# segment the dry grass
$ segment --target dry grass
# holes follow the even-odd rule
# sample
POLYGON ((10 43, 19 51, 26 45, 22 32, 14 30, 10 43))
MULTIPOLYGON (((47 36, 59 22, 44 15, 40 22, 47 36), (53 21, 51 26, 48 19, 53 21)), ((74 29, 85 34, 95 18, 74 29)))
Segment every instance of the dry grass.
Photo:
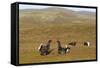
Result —
POLYGON ((34 22, 29 19, 25 18, 23 22, 20 16, 20 27, 19 32, 20 30, 19 37, 20 35, 19 41, 20 39, 19 48, 19 63, 22 64, 29 63, 33 63, 50 62, 64 61, 68 61, 85 60, 91 60, 96 59, 96 33, 95 29, 96 30, 95 24, 94 20, 93 22, 88 21, 86 22, 82 21, 79 23, 74 23, 67 21, 61 24, 62 23, 54 24, 56 23, 44 24, 42 26, 41 22, 40 24, 33 24, 34 22), (61 42, 63 47, 67 44, 68 44, 69 41, 76 41, 77 43, 76 47, 71 47, 71 48, 70 52, 64 55, 58 55, 57 52, 57 45, 56 40, 58 40, 58 38, 61 42), (50 39, 54 40, 53 41, 51 44, 51 49, 53 49, 51 53, 50 54, 46 56, 42 56, 38 53, 37 49, 40 43, 42 42, 46 42, 50 39), (83 46, 83 41, 90 41, 91 45, 90 47, 83 46))

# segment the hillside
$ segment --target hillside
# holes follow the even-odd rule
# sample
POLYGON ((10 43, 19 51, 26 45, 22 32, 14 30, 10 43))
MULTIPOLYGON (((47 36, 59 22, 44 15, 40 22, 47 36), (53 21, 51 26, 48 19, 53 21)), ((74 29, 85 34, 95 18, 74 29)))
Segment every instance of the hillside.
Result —
POLYGON ((93 15, 93 12, 91 17, 91 11, 90 13, 86 11, 83 12, 83 11, 78 12, 67 9, 55 7, 48 7, 50 8, 40 9, 36 9, 38 10, 33 9, 25 10, 20 10, 20 14, 19 14, 21 18, 21 22, 23 22, 23 21, 27 23, 30 19, 32 21, 30 23, 36 24, 39 23, 45 24, 48 23, 46 24, 50 23, 48 24, 53 23, 57 23, 57 24, 61 23, 65 23, 66 21, 66 23, 73 22, 74 23, 78 21, 79 22, 80 21, 84 21, 82 20, 87 19, 87 21, 88 21, 92 20, 95 16, 95 12, 93 15))

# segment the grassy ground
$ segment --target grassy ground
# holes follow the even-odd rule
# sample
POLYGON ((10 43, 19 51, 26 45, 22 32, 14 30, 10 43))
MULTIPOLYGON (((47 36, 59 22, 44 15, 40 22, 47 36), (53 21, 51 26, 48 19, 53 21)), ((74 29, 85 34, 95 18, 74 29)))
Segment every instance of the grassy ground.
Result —
POLYGON ((79 23, 75 23, 69 22, 67 21, 61 24, 62 23, 54 24, 56 23, 44 24, 33 24, 31 20, 30 20, 26 18, 23 22, 23 20, 20 16, 20 26, 19 33, 20 31, 19 36, 20 36, 19 41, 19 63, 22 64, 29 63, 33 63, 50 62, 64 61, 68 61, 85 60, 91 60, 96 59, 96 49, 95 51, 96 45, 96 35, 95 22, 86 21, 85 22, 83 21, 79 23), (74 47, 71 47, 71 48, 70 52, 64 55, 58 55, 57 52, 57 44, 56 40, 60 39, 58 40, 60 40, 63 47, 71 41, 76 41, 77 43, 78 44, 74 47), (45 56, 41 56, 38 52, 37 49, 41 42, 45 42, 44 43, 48 41, 50 39, 52 39, 53 40, 51 44, 51 47, 52 51, 49 55, 45 56), (85 41, 90 41, 91 45, 90 47, 83 46, 83 42, 85 41))

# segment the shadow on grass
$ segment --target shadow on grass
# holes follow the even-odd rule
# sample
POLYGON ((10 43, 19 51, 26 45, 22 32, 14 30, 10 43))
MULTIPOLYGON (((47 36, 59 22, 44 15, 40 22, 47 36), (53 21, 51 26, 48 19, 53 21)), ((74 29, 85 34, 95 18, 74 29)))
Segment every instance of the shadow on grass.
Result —
POLYGON ((51 53, 54 49, 50 49, 52 50, 49 50, 47 55, 51 53))

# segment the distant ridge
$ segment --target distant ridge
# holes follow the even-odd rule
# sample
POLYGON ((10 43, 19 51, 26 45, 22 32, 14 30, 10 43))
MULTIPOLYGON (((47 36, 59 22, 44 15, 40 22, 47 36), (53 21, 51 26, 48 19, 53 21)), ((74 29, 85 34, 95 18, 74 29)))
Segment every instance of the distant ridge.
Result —
POLYGON ((96 15, 95 12, 87 11, 78 11, 79 14, 86 15, 96 15))
POLYGON ((78 21, 83 21, 83 19, 89 20, 94 18, 95 16, 95 12, 83 11, 75 11, 68 9, 56 7, 47 7, 49 8, 39 9, 27 9, 29 10, 23 9, 25 10, 20 10, 20 16, 23 16, 24 18, 32 20, 32 22, 37 23, 41 23, 39 22, 44 23, 62 23, 65 22, 63 23, 68 22, 78 22, 76 21, 80 22, 78 21))

